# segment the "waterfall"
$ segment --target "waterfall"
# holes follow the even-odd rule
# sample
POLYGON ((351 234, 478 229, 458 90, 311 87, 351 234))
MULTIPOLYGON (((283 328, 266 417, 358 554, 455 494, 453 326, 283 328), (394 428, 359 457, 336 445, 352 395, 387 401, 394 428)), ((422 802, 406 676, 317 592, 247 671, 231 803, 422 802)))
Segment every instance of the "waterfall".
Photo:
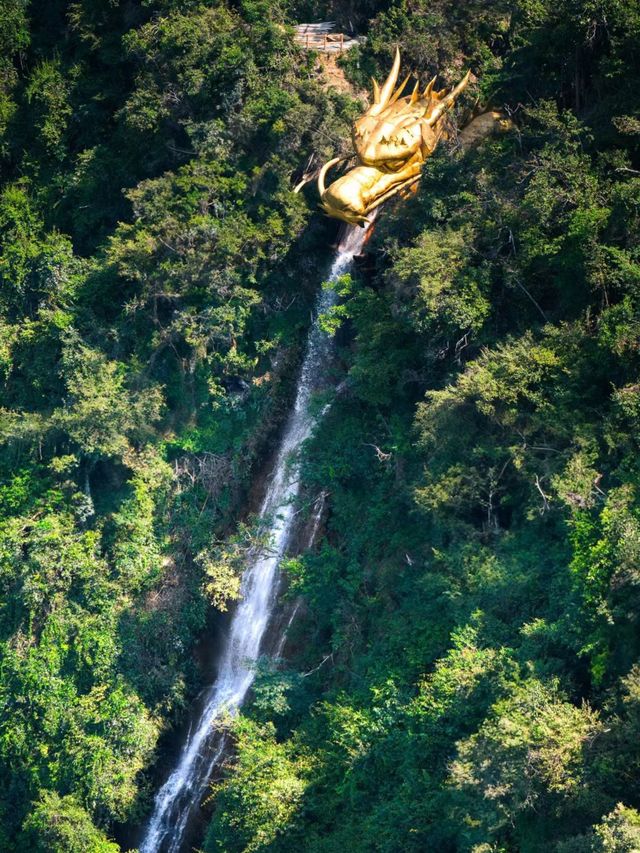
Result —
MULTIPOLYGON (((294 406, 285 427, 268 487, 260 511, 260 516, 268 525, 270 548, 267 555, 258 555, 246 568, 242 578, 240 603, 234 613, 216 679, 207 692, 200 715, 194 722, 182 747, 176 766, 156 795, 152 814, 139 847, 140 853, 179 853, 183 846, 190 820, 199 808, 211 775, 225 748, 224 736, 216 735, 215 722, 225 715, 234 713, 241 705, 255 677, 252 663, 257 660, 276 597, 279 564, 286 551, 295 516, 294 502, 299 490, 299 467, 298 454, 302 444, 311 434, 317 420, 310 411, 311 396, 319 385, 330 358, 331 341, 318 325, 318 315, 334 305, 336 297, 332 289, 324 289, 319 296, 315 319, 309 333, 306 352, 299 378, 294 406)), ((328 281, 334 281, 348 270, 355 255, 361 251, 368 229, 349 228, 337 251, 328 281)))

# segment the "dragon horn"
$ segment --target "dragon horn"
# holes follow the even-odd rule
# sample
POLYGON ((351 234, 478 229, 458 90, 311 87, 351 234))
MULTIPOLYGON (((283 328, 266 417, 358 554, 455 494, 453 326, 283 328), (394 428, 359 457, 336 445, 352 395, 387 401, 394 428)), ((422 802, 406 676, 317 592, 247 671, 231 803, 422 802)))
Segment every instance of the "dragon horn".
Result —
POLYGON ((400 66, 400 53, 397 47, 393 65, 390 73, 381 90, 380 97, 381 103, 386 105, 389 100, 397 82, 400 66))
POLYGON ((418 100, 419 94, 418 90, 419 88, 419 81, 416 81, 416 83, 412 92, 410 100, 410 104, 414 104, 418 100))
POLYGON ((335 157, 325 163, 321 169, 318 178, 318 186, 319 192, 321 197, 325 194, 325 177, 328 170, 339 162, 345 158, 335 157))
POLYGON ((452 107, 458 97, 468 84, 470 79, 471 72, 469 70, 461 81, 451 92, 438 102, 430 116, 426 120, 426 125, 433 127, 446 111, 452 107))
POLYGON ((396 47, 394 62, 390 73, 381 89, 377 90, 377 86, 374 85, 374 106, 369 112, 370 115, 377 115, 386 107, 396 85, 400 67, 400 56, 399 49, 396 47))
POLYGON ((374 105, 380 104, 380 89, 379 85, 373 76, 371 79, 372 81, 374 96, 374 105))
POLYGON ((431 94, 437 78, 435 75, 424 90, 423 98, 427 98, 431 97, 431 94))
POLYGON ((388 106, 396 102, 402 93, 409 79, 410 75, 408 75, 396 90, 388 101, 388 106))

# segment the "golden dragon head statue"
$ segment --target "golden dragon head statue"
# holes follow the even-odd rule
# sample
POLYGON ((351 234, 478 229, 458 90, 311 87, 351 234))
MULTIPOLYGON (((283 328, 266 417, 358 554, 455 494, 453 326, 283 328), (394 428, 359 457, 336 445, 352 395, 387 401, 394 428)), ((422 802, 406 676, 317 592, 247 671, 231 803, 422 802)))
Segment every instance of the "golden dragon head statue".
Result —
POLYGON ((423 162, 432 154, 445 130, 445 116, 469 82, 470 72, 451 91, 434 89, 435 77, 422 92, 417 82, 411 94, 402 96, 409 76, 396 88, 400 67, 400 53, 396 50, 393 67, 382 87, 373 79, 373 102, 369 108, 353 125, 352 139, 358 164, 327 187, 325 183, 328 170, 342 159, 334 157, 321 168, 318 179, 321 206, 328 215, 352 224, 365 224, 369 213, 391 196, 414 185, 419 179, 423 162))

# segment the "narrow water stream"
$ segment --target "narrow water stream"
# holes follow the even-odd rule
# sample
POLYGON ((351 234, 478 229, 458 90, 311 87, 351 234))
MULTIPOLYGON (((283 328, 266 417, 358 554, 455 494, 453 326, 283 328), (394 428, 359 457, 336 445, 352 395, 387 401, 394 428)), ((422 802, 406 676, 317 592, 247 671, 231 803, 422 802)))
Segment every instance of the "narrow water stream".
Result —
MULTIPOLYGON (((298 382, 295 403, 284 430, 267 491, 259 513, 267 525, 270 544, 268 555, 259 555, 245 570, 242 581, 242 598, 233 616, 216 679, 207 692, 200 714, 193 722, 179 755, 176 766, 156 795, 152 814, 139 847, 140 853, 181 853, 185 848, 190 821, 199 808, 210 778, 225 749, 224 736, 216 732, 215 722, 224 715, 235 713, 244 701, 254 679, 253 663, 257 660, 276 598, 279 563, 285 554, 295 519, 295 501, 299 488, 299 472, 298 451, 313 429, 317 420, 310 410, 311 397, 320 384, 330 360, 331 341, 318 326, 317 315, 331 307, 336 298, 333 291, 326 289, 319 296, 315 319, 309 334, 306 353, 298 382)), ((328 280, 334 281, 347 271, 366 240, 367 230, 355 227, 348 230, 338 250, 328 280)))

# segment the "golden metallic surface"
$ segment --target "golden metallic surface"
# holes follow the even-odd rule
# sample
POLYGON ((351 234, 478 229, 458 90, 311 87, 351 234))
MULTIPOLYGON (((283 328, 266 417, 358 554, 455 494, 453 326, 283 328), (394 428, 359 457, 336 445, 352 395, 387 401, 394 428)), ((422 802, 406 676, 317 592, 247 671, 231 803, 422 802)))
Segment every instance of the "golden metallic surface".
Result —
POLYGON ((319 174, 318 183, 322 207, 327 214, 351 224, 365 224, 369 213, 384 201, 397 193, 414 185, 419 179, 423 163, 434 151, 445 130, 445 116, 469 82, 470 71, 451 92, 434 90, 435 77, 422 92, 417 83, 411 94, 402 96, 408 77, 396 88, 400 65, 400 55, 397 49, 392 69, 382 88, 373 80, 373 104, 353 125, 352 140, 358 164, 327 187, 325 183, 328 170, 339 162, 341 158, 335 158, 324 165, 319 174))

